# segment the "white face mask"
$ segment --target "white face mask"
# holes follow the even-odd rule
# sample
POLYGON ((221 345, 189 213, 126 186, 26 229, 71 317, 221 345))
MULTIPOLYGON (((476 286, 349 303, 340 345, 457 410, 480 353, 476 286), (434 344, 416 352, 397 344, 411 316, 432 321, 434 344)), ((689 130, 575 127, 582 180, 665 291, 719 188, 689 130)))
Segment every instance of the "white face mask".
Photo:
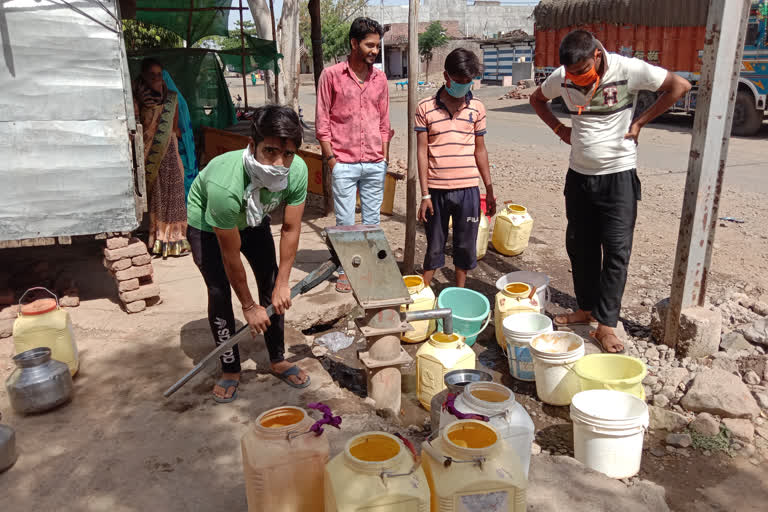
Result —
POLYGON ((245 191, 244 198, 246 202, 246 216, 248 225, 254 227, 262 224, 264 216, 264 209, 260 197, 261 188, 265 188, 271 192, 280 192, 288 187, 288 176, 290 169, 287 167, 262 164, 253 155, 251 144, 243 153, 243 163, 245 171, 251 181, 245 191))

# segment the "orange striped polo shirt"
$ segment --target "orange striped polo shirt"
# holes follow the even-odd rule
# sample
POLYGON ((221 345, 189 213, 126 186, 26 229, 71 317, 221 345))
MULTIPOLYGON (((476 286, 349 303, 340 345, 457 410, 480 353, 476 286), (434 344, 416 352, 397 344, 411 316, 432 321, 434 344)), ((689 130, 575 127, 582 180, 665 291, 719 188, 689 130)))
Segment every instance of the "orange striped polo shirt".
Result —
POLYGON ((479 173, 475 159, 475 137, 486 135, 486 110, 482 102, 474 98, 471 92, 467 94, 464 105, 452 116, 440 98, 442 87, 434 97, 423 100, 419 103, 415 119, 415 131, 428 132, 428 188, 453 189, 479 186, 479 173))

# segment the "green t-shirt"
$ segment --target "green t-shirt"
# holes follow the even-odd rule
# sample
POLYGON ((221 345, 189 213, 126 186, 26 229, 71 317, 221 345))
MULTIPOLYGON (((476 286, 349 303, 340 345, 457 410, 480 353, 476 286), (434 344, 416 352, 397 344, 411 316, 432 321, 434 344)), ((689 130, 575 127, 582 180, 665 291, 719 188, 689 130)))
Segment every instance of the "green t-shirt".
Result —
MULTIPOLYGON (((189 192, 187 209, 189 225, 203 231, 212 232, 214 227, 221 229, 231 229, 236 227, 241 230, 247 228, 244 193, 250 181, 245 171, 242 161, 244 149, 223 154, 212 159, 194 181, 189 192)), ((273 211, 283 202, 290 206, 302 205, 307 197, 308 169, 302 158, 295 155, 289 171, 287 188, 278 192, 271 192, 264 187, 260 192, 260 198, 264 208, 264 215, 273 211)))

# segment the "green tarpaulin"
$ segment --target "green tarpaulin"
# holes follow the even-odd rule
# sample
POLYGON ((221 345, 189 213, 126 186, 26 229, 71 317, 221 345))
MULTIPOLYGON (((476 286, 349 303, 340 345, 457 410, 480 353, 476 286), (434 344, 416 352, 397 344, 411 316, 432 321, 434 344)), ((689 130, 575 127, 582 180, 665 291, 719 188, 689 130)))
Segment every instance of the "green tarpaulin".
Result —
POLYGON ((185 40, 189 46, 206 36, 215 35, 228 36, 228 23, 230 14, 231 0, 136 0, 136 19, 145 22, 163 27, 177 34, 185 40), (211 10, 189 11, 193 9, 209 9, 211 10))
MULTIPOLYGON (((277 59, 284 57, 277 53, 275 42, 245 35, 246 45, 246 50, 245 73, 249 73, 257 70, 271 70, 278 74, 279 70, 276 64, 277 59)), ((231 67, 238 73, 242 73, 242 59, 240 53, 240 49, 233 49, 231 50, 223 50, 218 52, 221 59, 224 64, 231 67)))

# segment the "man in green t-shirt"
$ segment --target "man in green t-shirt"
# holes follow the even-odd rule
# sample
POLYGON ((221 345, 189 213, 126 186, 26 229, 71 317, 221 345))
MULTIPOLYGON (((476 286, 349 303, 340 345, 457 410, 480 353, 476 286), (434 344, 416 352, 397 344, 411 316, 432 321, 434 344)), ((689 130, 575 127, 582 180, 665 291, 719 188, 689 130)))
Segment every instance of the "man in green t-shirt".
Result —
MULTIPOLYGON (((284 312, 291 307, 289 277, 298 247, 302 217, 307 190, 308 170, 303 160, 295 155, 302 142, 302 131, 297 114, 289 108, 271 105, 257 109, 254 114, 252 128, 252 141, 246 149, 223 154, 213 159, 193 182, 188 199, 188 236, 195 262, 202 274, 207 288, 209 323, 217 345, 226 341, 235 333, 235 327, 230 284, 235 291, 253 336, 263 333, 270 358, 272 373, 294 387, 303 388, 309 385, 309 375, 284 359, 284 312), (281 232, 279 266, 271 232, 269 214, 282 204, 286 204, 281 232), (249 289, 245 269, 240 256, 242 252, 256 277, 259 295, 256 302, 249 289), (269 318, 265 310, 272 303, 277 313, 269 318)), ((225 403, 235 400, 241 371, 238 346, 221 355, 222 375, 213 390, 214 401, 225 403)))

